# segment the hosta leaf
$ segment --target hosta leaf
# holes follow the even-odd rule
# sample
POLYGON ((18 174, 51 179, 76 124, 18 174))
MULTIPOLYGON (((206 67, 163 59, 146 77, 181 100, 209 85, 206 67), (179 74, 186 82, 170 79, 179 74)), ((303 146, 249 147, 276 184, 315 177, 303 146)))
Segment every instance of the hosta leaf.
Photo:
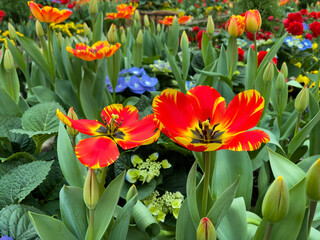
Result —
POLYGON ((18 240, 28 240, 39 239, 39 238, 28 216, 28 211, 39 213, 43 213, 41 211, 31 206, 21 205, 17 204, 15 205, 11 205, 4 208, 0 211, 0 236, 5 236, 5 235, 9 236, 13 239, 18 240))
POLYGON ((34 189, 44 180, 50 170, 52 162, 37 161, 19 166, 7 173, 0 178, 0 208, 4 207, 4 206, 20 202, 34 189))

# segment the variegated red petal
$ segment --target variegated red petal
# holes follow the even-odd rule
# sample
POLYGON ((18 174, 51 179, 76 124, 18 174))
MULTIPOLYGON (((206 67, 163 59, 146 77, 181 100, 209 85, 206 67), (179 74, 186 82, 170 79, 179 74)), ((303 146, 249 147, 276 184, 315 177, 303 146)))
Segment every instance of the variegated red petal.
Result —
POLYGON ((37 19, 41 22, 44 22, 45 20, 45 19, 41 11, 41 10, 37 4, 32 1, 30 1, 29 0, 28 5, 32 13, 35 17, 37 19))
POLYGON ((94 137, 90 138, 84 139, 79 142, 75 148, 76 155, 81 163, 86 166, 94 169, 103 167, 108 166, 114 162, 119 156, 119 151, 115 142, 111 139, 107 137, 94 137))
POLYGON ((124 128, 138 121, 139 119, 139 114, 138 110, 135 106, 129 105, 125 106, 125 107, 121 104, 113 104, 104 108, 101 113, 101 117, 107 122, 105 123, 109 123, 112 117, 112 114, 120 116, 117 120, 119 124, 121 121, 121 127, 124 128))

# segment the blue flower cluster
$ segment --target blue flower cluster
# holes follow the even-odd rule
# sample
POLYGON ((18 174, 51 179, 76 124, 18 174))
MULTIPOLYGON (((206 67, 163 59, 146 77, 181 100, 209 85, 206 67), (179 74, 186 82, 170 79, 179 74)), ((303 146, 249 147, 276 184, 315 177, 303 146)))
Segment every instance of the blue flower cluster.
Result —
POLYGON ((2 237, 1 236, 0 240, 14 240, 10 237, 8 237, 7 235, 2 237))
POLYGON ((289 36, 285 38, 284 42, 290 47, 295 46, 300 50, 302 51, 308 49, 312 48, 312 43, 309 39, 305 39, 301 41, 300 39, 290 36, 289 36))
MULTIPOLYGON (((127 87, 134 93, 138 94, 142 94, 146 91, 149 92, 156 91, 155 86, 158 82, 158 80, 159 79, 150 77, 146 72, 144 68, 141 68, 133 67, 129 69, 124 69, 120 71, 117 86, 116 84, 115 92, 123 92, 127 87)), ((106 84, 108 89, 112 94, 113 90, 108 75, 106 78, 106 84)))

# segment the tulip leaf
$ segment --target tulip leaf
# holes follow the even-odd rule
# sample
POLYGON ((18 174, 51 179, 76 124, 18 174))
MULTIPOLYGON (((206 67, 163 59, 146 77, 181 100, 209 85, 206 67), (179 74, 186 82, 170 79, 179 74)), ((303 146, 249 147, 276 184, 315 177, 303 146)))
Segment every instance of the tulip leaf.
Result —
MULTIPOLYGON (((310 144, 309 155, 311 156, 316 154, 320 154, 320 150, 318 146, 320 146, 320 124, 319 121, 310 133, 310 144)), ((314 117, 319 111, 319 102, 316 97, 312 92, 309 92, 310 101, 310 119, 314 117)))
POLYGON ((208 43, 210 43, 210 40, 208 34, 204 31, 202 32, 201 43, 201 51, 203 62, 205 62, 207 57, 207 50, 209 45, 212 45, 208 43))
POLYGON ((180 27, 178 21, 178 19, 174 19, 172 23, 172 25, 169 29, 169 32, 167 37, 167 41, 166 45, 171 54, 172 54, 173 58, 175 58, 177 54, 179 46, 179 33, 180 27))
POLYGON ((78 159, 77 158, 71 143, 67 132, 62 122, 60 122, 59 128, 59 132, 57 142, 57 151, 59 163, 63 174, 67 182, 72 186, 76 186, 82 188, 83 186, 86 174, 86 167, 80 163, 78 159))
POLYGON ((21 116, 22 114, 22 113, 19 107, 10 96, 4 88, 0 87, 0 115, 13 116, 21 116))
MULTIPOLYGON (((207 72, 205 73, 209 72, 213 72, 216 67, 217 63, 216 59, 215 61, 214 61, 208 65, 204 67, 202 71, 207 72)), ((202 73, 201 73, 195 85, 197 86, 199 85, 203 85, 205 81, 208 77, 206 74, 202 73)), ((200 70, 195 68, 193 69, 198 72, 200 70)))
POLYGON ((192 166, 188 175, 187 181, 186 185, 187 195, 188 196, 186 200, 188 203, 189 213, 191 217, 195 228, 197 227, 200 221, 200 217, 199 212, 197 201, 196 182, 197 166, 197 162, 194 162, 193 166, 192 166))
POLYGON ((235 70, 236 70, 236 66, 238 61, 238 49, 237 42, 236 38, 232 37, 230 37, 228 41, 227 48, 227 63, 229 74, 229 78, 231 79, 233 75, 235 70))
MULTIPOLYGON (((114 211, 117 205, 120 195, 125 177, 126 174, 124 170, 124 172, 115 178, 108 186, 104 191, 100 198, 98 203, 94 211, 94 239, 101 239, 103 236, 108 227, 110 222, 113 217, 114 211)), ((88 235, 88 230, 87 233, 88 235)))
POLYGON ((56 93, 51 90, 50 89, 50 88, 43 86, 35 86, 37 87, 33 87, 32 90, 35 95, 39 101, 40 102, 42 103, 47 102, 51 102, 55 101, 58 102, 59 100, 59 98, 56 93))
POLYGON ((315 156, 311 156, 307 158, 305 158, 297 164, 305 173, 307 173, 312 164, 317 161, 320 157, 320 155, 313 155, 315 156))
POLYGON ((19 51, 17 47, 15 47, 11 41, 7 38, 7 45, 11 52, 13 57, 14 61, 24 74, 27 79, 28 75, 27 68, 25 61, 24 61, 22 52, 19 51))
POLYGON ((296 122, 296 121, 298 114, 296 111, 293 111, 289 116, 286 121, 284 125, 282 125, 280 132, 280 139, 278 140, 283 140, 289 138, 289 136, 293 133, 296 122))
POLYGON ((245 78, 245 90, 253 89, 254 87, 255 80, 256 64, 256 56, 254 51, 250 46, 247 55, 247 62, 245 78))
POLYGON ((67 51, 65 49, 61 49, 59 45, 57 36, 56 34, 52 34, 52 36, 53 56, 55 59, 55 61, 57 68, 56 67, 60 79, 67 79, 66 69, 63 62, 61 50, 63 51, 67 51))
POLYGON ((10 205, 5 207, 1 209, 0 214, 0 235, 3 236, 7 235, 14 239, 36 239, 38 236, 30 220, 28 215, 28 211, 39 213, 43 213, 41 211, 31 206, 17 204, 14 205, 10 205))
POLYGON ((275 178, 282 176, 287 185, 289 189, 294 186, 299 182, 301 181, 301 179, 305 177, 305 175, 304 171, 295 164, 288 159, 271 150, 272 149, 267 149, 269 157, 269 159, 272 171, 275 178))
POLYGON ((211 63, 215 61, 217 56, 216 57, 216 52, 214 48, 211 44, 208 44, 206 52, 206 57, 204 61, 206 67, 207 66, 211 64, 211 63))
POLYGON ((197 239, 196 236, 196 230, 198 226, 199 222, 198 222, 196 227, 194 226, 193 221, 191 217, 188 205, 188 201, 186 199, 182 204, 181 208, 180 208, 176 226, 176 240, 192 240, 197 239))
MULTIPOLYGON (((78 71, 80 69, 74 69, 70 62, 69 53, 65 50, 67 46, 68 43, 67 43, 66 39, 63 39, 62 45, 61 48, 62 59, 65 71, 66 71, 67 78, 69 79, 72 84, 74 90, 77 92, 79 91, 79 86, 81 77, 77 82, 76 79, 77 79, 74 72, 78 71)), ((79 65, 78 65, 78 68, 81 66, 79 65)), ((80 70, 80 75, 81 73, 81 68, 80 70)))
POLYGON ((109 103, 104 92, 106 87, 105 81, 106 83, 107 69, 107 59, 103 59, 99 61, 97 70, 95 76, 93 88, 93 93, 96 99, 96 103, 100 103, 99 108, 103 109, 106 106, 111 104, 112 102, 109 103))
POLYGON ((92 44, 93 44, 101 40, 102 39, 103 25, 103 12, 101 11, 96 19, 95 23, 94 24, 94 29, 93 33, 92 44))
POLYGON ((60 202, 60 206, 61 216, 64 223, 71 233, 79 239, 85 239, 86 230, 88 226, 87 221, 86 211, 87 209, 85 204, 83 200, 83 190, 80 188, 72 186, 64 186, 60 191, 60 197, 59 195, 60 202))
POLYGON ((190 51, 187 40, 186 41, 181 39, 182 57, 182 72, 184 83, 187 79, 190 65, 190 51))
POLYGON ((227 59, 227 57, 224 45, 222 43, 220 51, 220 55, 218 59, 217 66, 217 72, 223 75, 224 76, 228 76, 227 59))
POLYGON ((63 240, 77 240, 77 239, 68 229, 64 224, 64 223, 55 218, 40 214, 29 212, 29 216, 37 232, 42 240, 54 240, 58 239, 63 240))

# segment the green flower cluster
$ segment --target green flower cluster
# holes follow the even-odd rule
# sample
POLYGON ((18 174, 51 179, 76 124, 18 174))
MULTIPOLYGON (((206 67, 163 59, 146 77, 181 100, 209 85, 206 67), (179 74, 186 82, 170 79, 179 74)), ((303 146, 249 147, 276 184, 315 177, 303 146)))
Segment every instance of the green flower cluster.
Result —
POLYGON ((155 191, 142 201, 148 208, 149 210, 158 222, 164 222, 165 220, 166 215, 170 213, 171 214, 177 219, 180 208, 184 199, 184 196, 178 191, 174 193, 173 193, 166 191, 164 195, 160 196, 160 194, 156 189, 155 191))
POLYGON ((131 161, 133 165, 136 168, 129 169, 127 172, 126 176, 126 180, 131 183, 136 183, 138 180, 143 182, 143 183, 147 182, 148 183, 155 177, 156 177, 160 175, 160 170, 161 168, 166 169, 171 167, 171 165, 166 159, 161 161, 162 162, 157 162, 159 155, 157 152, 152 154, 144 161, 138 156, 136 155, 131 156, 131 161))

